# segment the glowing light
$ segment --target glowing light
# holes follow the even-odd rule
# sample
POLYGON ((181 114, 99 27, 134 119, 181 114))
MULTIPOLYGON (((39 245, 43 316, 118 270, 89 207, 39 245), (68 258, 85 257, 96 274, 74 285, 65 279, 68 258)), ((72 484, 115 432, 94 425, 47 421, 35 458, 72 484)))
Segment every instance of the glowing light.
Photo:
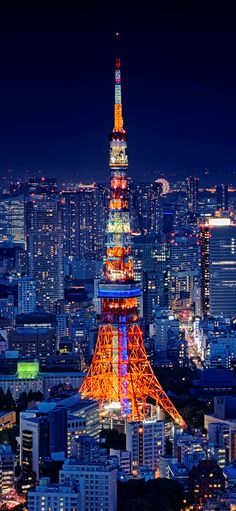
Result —
POLYGON ((164 195, 168 193, 169 193, 170 189, 170 185, 168 181, 166 179, 162 178, 158 178, 155 182, 160 183, 162 186, 162 194, 164 195))
POLYGON ((19 361, 21 362, 17 362, 17 374, 18 378, 23 379, 30 379, 37 378, 37 377, 39 374, 39 362, 35 361, 36 362, 29 362, 19 361))
POLYGON ((211 226, 228 226, 232 224, 231 219, 226 217, 217 218, 213 217, 215 218, 209 218, 208 221, 208 225, 211 226))

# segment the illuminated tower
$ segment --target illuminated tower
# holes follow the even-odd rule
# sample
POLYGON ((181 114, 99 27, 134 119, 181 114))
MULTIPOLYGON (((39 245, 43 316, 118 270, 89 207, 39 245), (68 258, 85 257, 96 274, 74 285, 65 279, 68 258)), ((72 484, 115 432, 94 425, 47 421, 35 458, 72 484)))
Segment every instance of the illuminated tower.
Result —
POLYGON ((110 163, 111 175, 108 220, 106 232, 106 259, 104 276, 99 286, 99 295, 102 300, 102 313, 97 342, 92 362, 87 375, 80 390, 83 397, 99 400, 102 408, 106 406, 111 410, 115 410, 129 420, 141 420, 145 417, 147 409, 146 402, 149 396, 181 426, 185 426, 184 421, 160 385, 153 372, 145 350, 139 319, 137 307, 138 298, 141 294, 140 284, 134 281, 134 275, 129 212, 127 172, 128 160, 126 152, 127 146, 127 134, 123 127, 121 89, 120 59, 116 59, 115 70, 115 92, 114 127, 110 136, 110 163))

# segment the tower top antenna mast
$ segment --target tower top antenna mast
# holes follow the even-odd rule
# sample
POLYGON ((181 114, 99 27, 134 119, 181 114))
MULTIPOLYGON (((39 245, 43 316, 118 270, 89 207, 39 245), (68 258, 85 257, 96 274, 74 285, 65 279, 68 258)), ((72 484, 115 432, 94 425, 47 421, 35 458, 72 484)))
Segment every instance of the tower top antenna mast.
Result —
POLYGON ((116 32, 116 47, 115 70, 115 94, 114 117, 114 125, 113 132, 121 133, 125 133, 125 130, 123 128, 122 106, 121 85, 121 64, 119 52, 119 42, 120 36, 119 32, 116 32))

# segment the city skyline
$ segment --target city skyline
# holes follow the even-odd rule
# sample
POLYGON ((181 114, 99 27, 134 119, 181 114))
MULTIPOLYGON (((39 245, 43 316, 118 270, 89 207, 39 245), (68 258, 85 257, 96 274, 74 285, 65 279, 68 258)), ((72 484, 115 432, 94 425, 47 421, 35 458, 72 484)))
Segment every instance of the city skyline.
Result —
POLYGON ((1 111, 0 160, 0 511, 142 511, 146 509, 173 511, 236 509, 236 189, 234 163, 234 69, 230 63, 234 56, 234 28, 228 12, 198 5, 159 6, 154 9, 126 6, 121 3, 106 10, 104 5, 84 7, 78 12, 72 7, 25 10, 21 7, 0 17, 0 107, 1 111))
POLYGON ((78 179, 85 180, 89 176, 90 180, 103 181, 108 169, 107 134, 111 128, 112 120, 110 111, 113 103, 111 76, 115 53, 114 32, 120 30, 123 67, 127 80, 124 90, 124 108, 130 148, 130 174, 132 178, 148 180, 162 172, 168 178, 178 179, 194 173, 208 181, 203 169, 208 168, 216 183, 226 179, 230 183, 235 184, 236 155, 234 146, 235 134, 234 119, 236 114, 235 89, 236 75, 232 64, 235 54, 235 33, 229 12, 203 7, 184 6, 168 8, 162 7, 146 12, 128 7, 124 16, 115 14, 115 9, 108 10, 103 6, 80 11, 66 11, 40 10, 36 13, 25 11, 4 12, 1 22, 1 53, 2 67, 1 98, 2 126, 0 136, 0 175, 5 175, 9 168, 19 177, 29 170, 31 175, 40 171, 51 176, 56 175, 62 180, 66 169, 69 178, 78 175, 78 179))

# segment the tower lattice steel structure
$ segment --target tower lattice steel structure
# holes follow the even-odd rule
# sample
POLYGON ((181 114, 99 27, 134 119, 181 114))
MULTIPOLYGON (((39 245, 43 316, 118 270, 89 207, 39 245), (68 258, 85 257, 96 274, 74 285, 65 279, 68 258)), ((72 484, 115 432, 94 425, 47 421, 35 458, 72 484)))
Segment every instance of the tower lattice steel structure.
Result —
POLYGON ((127 134, 123 127, 121 88, 120 59, 116 59, 115 68, 115 88, 114 127, 110 136, 110 164, 111 175, 108 220, 106 232, 106 256, 104 277, 99 285, 99 296, 102 300, 102 308, 101 321, 95 351, 92 362, 80 390, 83 397, 99 400, 102 406, 106 405, 112 409, 119 410, 121 414, 129 420, 142 420, 145 416, 147 408, 147 398, 150 397, 181 426, 185 426, 184 421, 162 388, 155 375, 148 360, 143 341, 138 312, 138 298, 141 294, 140 284, 134 281, 134 277, 129 210, 127 173, 128 161, 126 152, 127 146, 127 134))

